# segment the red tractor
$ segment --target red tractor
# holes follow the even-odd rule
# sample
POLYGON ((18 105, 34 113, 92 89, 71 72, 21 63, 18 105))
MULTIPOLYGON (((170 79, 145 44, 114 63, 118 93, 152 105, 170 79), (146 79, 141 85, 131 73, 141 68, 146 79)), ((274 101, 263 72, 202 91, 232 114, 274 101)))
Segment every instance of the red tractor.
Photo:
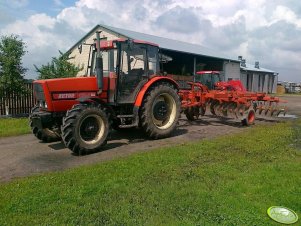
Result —
POLYGON ((169 136, 175 128, 179 118, 181 105, 178 93, 179 89, 178 84, 171 78, 158 75, 159 70, 158 49, 156 44, 135 40, 120 39, 111 41, 101 41, 99 33, 97 33, 97 39, 93 45, 92 58, 89 68, 91 68, 91 77, 85 77, 39 80, 34 82, 34 91, 37 103, 30 116, 31 127, 34 135, 39 139, 46 142, 62 139, 67 148, 76 154, 98 151, 106 142, 111 129, 135 127, 141 127, 151 138, 161 138, 169 136))

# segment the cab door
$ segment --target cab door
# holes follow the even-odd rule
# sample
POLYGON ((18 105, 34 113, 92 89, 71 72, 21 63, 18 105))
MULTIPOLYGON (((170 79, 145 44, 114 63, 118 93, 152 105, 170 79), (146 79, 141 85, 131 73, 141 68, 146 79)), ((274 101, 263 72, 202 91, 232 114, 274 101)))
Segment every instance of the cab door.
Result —
POLYGON ((147 70, 148 72, 147 57, 147 49, 145 45, 139 44, 128 45, 127 43, 121 45, 120 56, 120 65, 118 82, 117 101, 119 103, 134 103, 137 94, 142 87, 148 80, 148 75, 147 70))

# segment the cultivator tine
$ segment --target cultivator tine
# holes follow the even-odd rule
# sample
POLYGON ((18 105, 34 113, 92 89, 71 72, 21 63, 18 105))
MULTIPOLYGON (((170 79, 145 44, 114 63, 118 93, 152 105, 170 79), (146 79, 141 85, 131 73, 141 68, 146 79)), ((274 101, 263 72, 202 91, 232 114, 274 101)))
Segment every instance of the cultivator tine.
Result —
POLYGON ((210 111, 212 115, 216 115, 215 110, 215 105, 216 103, 215 102, 211 102, 210 105, 210 111))
POLYGON ((227 102, 226 109, 227 116, 230 115, 234 115, 234 110, 236 106, 235 107, 235 103, 231 102, 229 102, 228 104, 227 102))
POLYGON ((274 114, 277 110, 277 108, 272 108, 270 112, 270 116, 273 117, 274 114))
POLYGON ((217 103, 215 106, 215 112, 217 116, 221 116, 221 107, 222 107, 220 103, 217 103))
POLYGON ((270 106, 268 107, 264 110, 264 115, 267 115, 269 112, 271 107, 270 106))
POLYGON ((229 103, 224 103, 222 107, 222 114, 225 118, 226 117, 228 116, 228 107, 229 103))
POLYGON ((259 103, 256 101, 254 101, 253 104, 253 108, 256 114, 256 111, 257 113, 259 103))
POLYGON ((223 116, 223 103, 220 103, 218 110, 219 110, 219 116, 223 116))
POLYGON ((287 109, 286 107, 285 107, 281 108, 279 108, 276 114, 276 116, 279 116, 282 112, 285 117, 287 109))
POLYGON ((234 118, 238 118, 237 114, 236 113, 237 103, 232 103, 230 110, 230 112, 236 117, 234 118))
POLYGON ((262 103, 260 102, 258 102, 256 106, 256 108, 254 108, 255 113, 258 113, 258 115, 262 115, 261 114, 264 108, 262 103))

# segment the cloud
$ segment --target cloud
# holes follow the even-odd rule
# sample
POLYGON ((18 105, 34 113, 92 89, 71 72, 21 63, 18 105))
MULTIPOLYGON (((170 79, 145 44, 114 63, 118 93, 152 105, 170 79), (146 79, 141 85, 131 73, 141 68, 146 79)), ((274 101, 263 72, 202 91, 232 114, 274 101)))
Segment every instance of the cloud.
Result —
POLYGON ((210 22, 205 20, 201 21, 193 11, 193 9, 185 8, 179 7, 181 6, 176 6, 158 17, 155 23, 157 26, 176 33, 189 33, 189 34, 198 32, 201 28, 201 22, 206 26, 210 26, 210 22))
POLYGON ((301 28, 301 18, 296 15, 292 10, 287 7, 280 5, 278 6, 277 6, 274 12, 273 12, 271 24, 276 23, 280 21, 285 21, 288 23, 290 23, 296 25, 296 27, 301 28))
POLYGON ((214 27, 208 30, 205 34, 205 38, 204 43, 205 43, 213 49, 218 49, 222 50, 226 52, 237 49, 239 45, 240 45, 247 41, 246 25, 245 18, 241 17, 236 20, 228 24, 222 26, 214 27))
MULTIPOLYGON (((19 0, 10 1, 6 0, 6 7, 0 6, 0 34, 18 34, 28 45, 28 54, 24 62, 28 68, 32 68, 32 64, 46 64, 54 56, 58 55, 58 50, 66 51, 89 30, 99 23, 122 28, 199 44, 213 49, 235 58, 239 55, 243 55, 250 64, 259 59, 261 66, 281 72, 286 72, 284 77, 295 81, 300 79, 301 71, 298 67, 301 57, 301 6, 298 0, 277 0, 273 1, 263 0, 247 0, 243 1, 237 0, 224 1, 220 0, 192 0, 188 1, 178 0, 114 0, 110 1, 98 0, 79 0, 69 7, 65 7, 62 0, 53 0, 54 4, 61 9, 53 17, 46 13, 36 13, 32 12, 30 16, 12 17, 10 12, 17 8, 28 7, 28 0, 19 0), (7 5, 11 2, 11 6, 7 5)), ((33 70, 31 78, 35 76, 33 70)))

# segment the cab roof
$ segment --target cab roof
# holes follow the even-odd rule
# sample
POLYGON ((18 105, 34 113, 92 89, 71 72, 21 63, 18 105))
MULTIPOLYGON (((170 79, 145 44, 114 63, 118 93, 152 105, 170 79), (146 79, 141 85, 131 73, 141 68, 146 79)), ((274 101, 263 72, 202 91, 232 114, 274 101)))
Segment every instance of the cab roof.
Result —
POLYGON ((199 71, 197 72, 195 73, 197 74, 220 74, 220 71, 199 71))

